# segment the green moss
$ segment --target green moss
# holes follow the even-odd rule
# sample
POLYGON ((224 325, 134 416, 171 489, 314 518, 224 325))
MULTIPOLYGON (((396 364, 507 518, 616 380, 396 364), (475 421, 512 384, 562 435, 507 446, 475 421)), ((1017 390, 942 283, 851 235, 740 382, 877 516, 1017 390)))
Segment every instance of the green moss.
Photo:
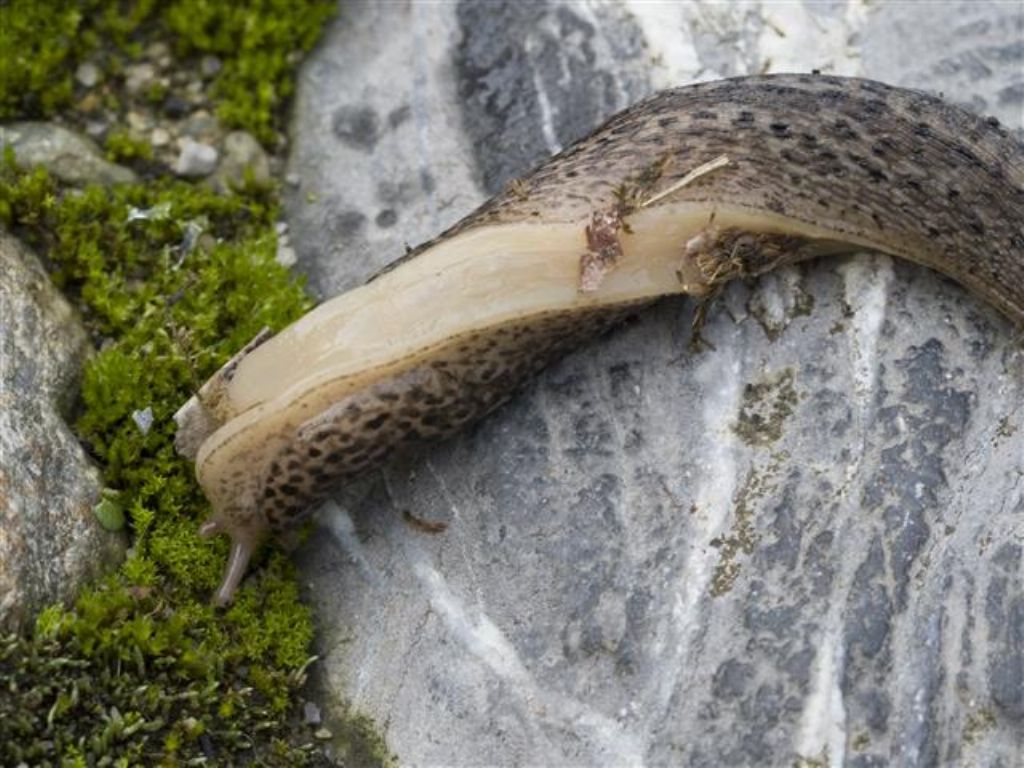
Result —
POLYGON ((70 100, 73 90, 72 75, 76 59, 88 45, 79 35, 85 13, 79 2, 40 2, 36 0, 14 0, 6 5, 0 5, 0 90, 0 119, 43 116, 51 114, 70 100))
POLYGON ((237 4, 204 0, 181 0, 168 5, 164 18, 177 37, 176 47, 181 56, 202 53, 216 54, 222 61, 222 68, 217 77, 215 91, 219 97, 218 115, 226 125, 246 129, 265 143, 274 143, 275 118, 294 89, 292 73, 295 57, 313 46, 325 21, 334 13, 335 3, 330 0, 306 0, 301 10, 293 0, 253 0, 237 4))
MULTIPOLYGON (((126 61, 140 58, 148 41, 168 40, 190 69, 202 54, 216 54, 223 63, 212 87, 218 114, 225 126, 246 129, 266 144, 274 144, 288 98, 294 90, 294 68, 299 58, 315 44, 325 22, 336 11, 334 0, 247 0, 238 3, 221 0, 176 0, 166 3, 144 0, 122 3, 106 0, 17 0, 0 4, 0 94, 0 119, 45 118, 70 104, 75 93, 74 71, 80 61, 101 52, 108 74, 119 75, 126 61)), ((154 101, 163 97, 163 87, 155 84, 142 97, 154 101)))
POLYGON ((105 141, 106 156, 110 161, 121 163, 137 160, 148 160, 152 158, 152 147, 148 141, 135 138, 126 130, 118 129, 110 132, 105 141))
MULTIPOLYGON (((151 180, 146 185, 66 191, 42 170, 21 171, 7 149, 0 165, 0 223, 33 245, 48 262, 52 277, 77 306, 99 350, 84 370, 78 436, 103 468, 106 492, 96 514, 109 527, 127 526, 134 543, 121 569, 82 593, 72 606, 47 608, 23 633, 0 638, 0 764, 72 766, 215 764, 303 765, 314 752, 311 729, 295 724, 296 693, 303 682, 313 633, 310 613, 299 599, 293 566, 282 554, 265 550, 229 609, 215 610, 208 602, 226 560, 226 541, 199 539, 196 525, 210 513, 189 465, 173 451, 173 411, 219 366, 262 327, 280 328, 310 308, 302 288, 274 261, 277 202, 274 190, 249 183, 225 196, 179 181, 151 180), (149 409, 152 427, 141 431, 132 414, 149 409)), ((213 84, 222 121, 274 141, 299 54, 310 47, 335 4, 327 0, 222 2, 195 0, 115 2, 111 0, 0 0, 0 119, 40 118, 60 112, 84 91, 72 78, 77 64, 88 58, 105 72, 101 103, 114 113, 165 98, 160 82, 134 96, 122 88, 127 65, 157 39, 171 43, 182 68, 194 69, 201 54, 215 53, 223 64, 213 84)), ((331 725, 347 763, 378 766, 392 759, 367 719, 354 715, 331 725)), ((107 139, 108 156, 119 161, 147 160, 152 148, 116 127, 107 139)))
MULTIPOLYGON (((107 755, 126 764, 178 764, 216 754, 218 762, 252 761, 266 765, 302 765, 313 752, 312 734, 289 726, 288 712, 303 681, 313 633, 309 612, 299 599, 293 566, 281 553, 267 552, 228 610, 215 610, 208 602, 226 560, 226 541, 199 539, 195 527, 209 512, 189 465, 174 452, 172 414, 197 386, 263 326, 279 329, 312 306, 301 287, 274 259, 277 203, 272 190, 250 186, 225 197, 183 182, 158 181, 142 186, 64 192, 44 171, 19 172, 8 153, 0 177, 0 222, 36 246, 47 259, 54 279, 77 304, 100 351, 84 369, 79 436, 104 468, 104 479, 135 536, 132 552, 120 571, 82 594, 70 609, 52 608, 39 615, 34 631, 0 640, 0 677, 11 683, 0 703, 0 764, 94 764, 95 756, 107 755), (149 408, 153 426, 143 434, 132 413, 149 408)), ((376 742, 371 732, 360 741, 370 750, 376 742)))

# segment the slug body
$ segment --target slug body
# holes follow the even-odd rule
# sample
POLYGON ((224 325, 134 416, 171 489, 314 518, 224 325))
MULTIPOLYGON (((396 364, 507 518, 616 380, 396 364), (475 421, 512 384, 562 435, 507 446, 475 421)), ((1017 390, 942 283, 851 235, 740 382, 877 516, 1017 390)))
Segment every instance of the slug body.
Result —
POLYGON ((626 110, 507 189, 436 239, 419 247, 361 287, 326 302, 271 339, 261 335, 231 360, 177 413, 179 450, 196 460, 197 476, 215 511, 201 533, 227 532, 233 539, 232 556, 216 601, 228 602, 253 550, 268 531, 289 525, 338 482, 377 467, 395 450, 422 439, 448 436, 505 401, 520 383, 556 358, 648 302, 676 292, 709 299, 727 281, 823 254, 862 248, 880 251, 934 268, 958 281, 1019 324, 1024 324, 1024 147, 994 120, 977 117, 931 96, 863 80, 807 75, 742 77, 663 92, 626 110))

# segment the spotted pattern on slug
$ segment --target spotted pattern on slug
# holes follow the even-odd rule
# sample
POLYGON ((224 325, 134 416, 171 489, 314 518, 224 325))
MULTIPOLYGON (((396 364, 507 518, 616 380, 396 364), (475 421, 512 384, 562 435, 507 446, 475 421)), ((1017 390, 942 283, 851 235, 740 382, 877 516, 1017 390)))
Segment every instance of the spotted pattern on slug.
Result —
POLYGON ((838 232, 853 236, 878 232, 914 260, 944 273, 981 295, 1009 316, 1024 321, 1024 263, 1017 256, 1024 247, 1024 172, 1020 144, 995 118, 980 118, 926 93, 893 87, 875 81, 817 75, 766 75, 702 83, 662 92, 620 113, 533 172, 518 193, 503 192, 435 239, 424 244, 382 270, 382 275, 452 235, 488 224, 531 220, 585 220, 596 210, 612 210, 624 180, 640 178, 656 162, 671 157, 660 169, 659 183, 665 188, 701 164, 723 154, 730 158, 729 172, 710 174, 672 195, 667 202, 724 200, 811 223, 826 222, 838 232))
POLYGON ((546 366, 552 359, 612 326, 639 305, 631 302, 610 310, 606 306, 587 312, 556 312, 491 329, 482 329, 452 341, 421 364, 403 374, 336 403, 325 412, 301 425, 284 449, 270 462, 262 493, 261 510, 275 531, 292 525, 329 491, 332 483, 356 476, 381 462, 397 448, 419 441, 450 436, 506 401, 514 393, 516 386, 546 366))
MULTIPOLYGON (((441 234, 385 269, 406 270, 323 306, 255 351, 248 360, 237 359, 174 418, 192 435, 180 445, 198 446, 197 473, 216 514, 202 531, 232 535, 232 557, 216 600, 227 601, 267 527, 284 528, 330 491, 333 483, 371 470, 396 450, 419 440, 450 435, 510 397, 517 386, 557 357, 620 319, 631 307, 680 290, 708 300, 730 279, 758 275, 776 266, 844 248, 872 248, 931 267, 957 280, 1010 318, 1024 325, 1024 147, 995 120, 981 118, 922 93, 869 81, 812 75, 743 77, 665 91, 621 113, 441 234), (453 322, 437 335, 418 336, 420 301, 453 322), (575 260, 572 292, 557 292, 535 275, 558 275, 565 255, 575 260), (659 226, 680 234, 678 267, 664 260, 670 246, 652 245, 659 226), (354 342, 369 368, 335 366, 335 353, 354 342), (529 238, 528 231, 561 238, 556 249, 529 238), (514 307, 514 317, 492 313, 495 296, 514 307), (370 315, 378 312, 397 321, 381 332, 370 315), (610 292, 618 278, 635 280, 624 294, 610 292), (422 298, 442 284, 454 295, 422 298), (725 157, 715 171, 685 179, 725 157), (586 224, 601 223, 600 214, 617 213, 603 228, 586 224), (505 258, 518 260, 519 273, 506 269, 505 258), (358 331, 347 332, 354 306, 358 331), (289 373, 278 380, 274 367, 289 373)), ((694 317, 698 330, 706 300, 694 317)))

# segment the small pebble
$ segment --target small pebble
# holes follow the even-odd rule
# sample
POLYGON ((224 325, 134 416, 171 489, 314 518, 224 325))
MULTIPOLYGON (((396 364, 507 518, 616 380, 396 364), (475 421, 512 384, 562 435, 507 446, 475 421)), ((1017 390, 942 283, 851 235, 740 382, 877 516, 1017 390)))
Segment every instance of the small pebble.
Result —
POLYGON ((320 728, 315 731, 314 737, 319 740, 327 740, 331 739, 333 735, 331 731, 326 728, 320 728))
POLYGON ((101 73, 98 67, 92 62, 84 62, 76 68, 75 79, 83 86, 87 88, 91 88, 97 84, 101 78, 101 73))
POLYGON ((303 705, 303 718, 305 723, 312 726, 317 726, 321 724, 322 720, 320 709, 315 703, 307 701, 303 705))
POLYGON ((165 129, 161 127, 157 127, 152 132, 150 136, 150 144, 155 148, 166 146, 170 141, 171 137, 169 132, 165 129))
POLYGON ((288 244, 279 240, 275 257, 275 260, 282 266, 288 268, 297 263, 297 254, 294 248, 288 244))
POLYGON ((218 155, 216 148, 184 137, 180 143, 180 152, 173 169, 178 176, 193 178, 205 176, 213 172, 217 165, 218 155))
POLYGON ((170 48, 167 42, 161 41, 157 41, 148 45, 145 50, 145 57, 154 61, 164 58, 170 54, 170 48))
POLYGON ((212 139, 217 135, 219 126, 217 119, 206 110, 198 110, 189 117, 181 128, 181 132, 186 136, 196 139, 212 139))
POLYGON ((233 184, 239 184, 249 177, 258 183, 266 183, 270 181, 269 161, 266 152, 253 136, 243 131, 232 131, 223 138, 223 160, 217 174, 219 185, 226 190, 233 184))
POLYGON ((200 70, 203 76, 207 78, 210 78, 218 74, 222 66, 221 60, 217 57, 213 55, 204 55, 200 62, 200 70))
POLYGON ((87 135, 94 139, 99 139, 105 134, 108 128, 108 123, 104 121, 88 121, 85 126, 85 131, 87 135))
POLYGON ((147 62, 143 62, 126 67, 125 87, 128 92, 134 94, 139 92, 151 83, 155 77, 156 73, 153 65, 147 62))
POLYGON ((296 173, 288 173, 285 177, 285 182, 290 186, 294 188, 299 188, 301 181, 301 177, 296 173))
POLYGON ((285 235, 288 231, 289 227, 287 221, 279 221, 275 223, 275 230, 278 235, 281 236, 285 235))
POLYGON ((147 116, 135 111, 131 111, 126 115, 126 120, 130 128, 134 131, 141 133, 149 130, 152 124, 151 119, 147 116))
POLYGON ((165 115, 170 118, 175 119, 179 119, 188 114, 191 110, 191 104, 186 100, 175 94, 170 94, 163 103, 162 108, 165 115))

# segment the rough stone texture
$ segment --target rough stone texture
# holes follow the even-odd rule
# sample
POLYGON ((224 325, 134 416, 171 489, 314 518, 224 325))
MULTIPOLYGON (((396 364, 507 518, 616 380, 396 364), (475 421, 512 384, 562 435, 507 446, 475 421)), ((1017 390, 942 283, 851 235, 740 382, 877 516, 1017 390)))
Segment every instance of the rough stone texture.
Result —
MULTIPOLYGON (((403 764, 790 766, 802 759, 830 765, 1017 765, 1024 748, 1024 365, 1018 331, 952 283, 920 268, 864 253, 787 270, 729 290, 713 311, 705 334, 715 348, 695 356, 688 350, 691 303, 670 300, 549 369, 509 405, 464 436, 396 463, 340 496, 321 516, 328 535, 313 537, 299 555, 321 628, 322 680, 338 708, 351 704, 377 718, 403 764), (430 536, 407 516, 448 523, 447 532, 430 536)), ((314 287, 326 296, 351 286, 471 210, 497 188, 652 88, 742 73, 820 69, 938 91, 1019 129, 1024 125, 1024 14, 1016 4, 714 3, 463 3, 445 5, 348 3, 301 78, 290 171, 302 180, 288 202, 291 242, 314 287)))
POLYGON ((267 153, 252 135, 243 131, 232 131, 225 136, 223 142, 223 156, 211 179, 218 189, 226 191, 233 186, 242 185, 249 177, 254 182, 264 184, 270 182, 270 168, 267 153))
POLYGON ((89 183, 110 184, 135 182, 137 176, 129 169, 106 160, 94 142, 66 128, 49 123, 21 122, 0 125, 0 150, 6 145, 12 145, 17 163, 24 166, 42 165, 54 175, 67 183, 79 185, 89 183))
POLYGON ((100 477, 61 417, 71 408, 81 365, 90 347, 84 331, 67 302, 52 285, 39 262, 11 236, 0 231, 0 628, 13 628, 50 602, 69 599, 80 585, 121 561, 124 550, 124 538, 103 530, 91 511, 99 498, 100 477))
POLYGON ((190 178, 198 178, 209 175, 217 168, 219 154, 217 148, 185 137, 180 143, 180 152, 173 166, 173 171, 180 176, 190 178))

